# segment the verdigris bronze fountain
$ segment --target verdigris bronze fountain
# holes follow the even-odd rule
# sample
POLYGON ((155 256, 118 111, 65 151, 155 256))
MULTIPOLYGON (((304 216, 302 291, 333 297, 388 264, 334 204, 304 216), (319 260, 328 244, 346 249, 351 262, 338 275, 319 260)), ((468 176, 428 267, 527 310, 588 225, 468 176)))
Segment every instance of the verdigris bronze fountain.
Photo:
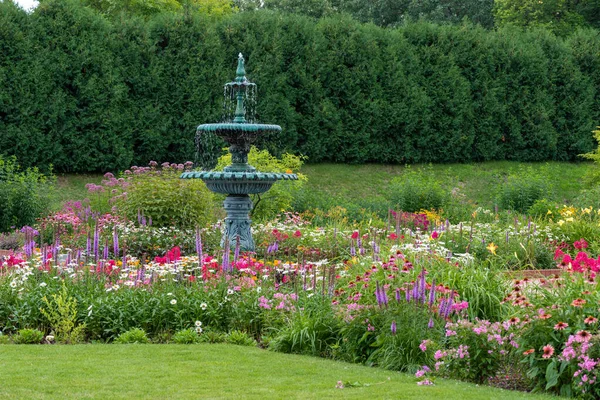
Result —
POLYGON ((252 236, 250 214, 253 208, 253 202, 249 194, 261 194, 269 190, 274 183, 279 180, 298 180, 297 175, 288 173, 264 173, 258 171, 248 163, 248 155, 251 145, 261 134, 281 132, 281 126, 255 123, 255 116, 254 112, 256 85, 246 78, 244 59, 241 53, 239 55, 235 81, 226 83, 224 87, 225 95, 223 123, 203 124, 197 127, 197 135, 215 134, 229 143, 232 163, 221 171, 196 171, 184 172, 180 177, 184 179, 202 179, 211 191, 227 195, 223 205, 227 215, 225 222, 225 228, 221 242, 221 247, 233 247, 238 245, 242 251, 255 251, 255 246, 252 236))

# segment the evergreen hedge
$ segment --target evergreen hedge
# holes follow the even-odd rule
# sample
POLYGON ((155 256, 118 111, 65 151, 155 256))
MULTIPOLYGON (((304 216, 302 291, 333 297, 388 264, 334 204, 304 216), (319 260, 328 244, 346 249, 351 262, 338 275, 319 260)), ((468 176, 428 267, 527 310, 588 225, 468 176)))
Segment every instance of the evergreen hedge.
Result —
POLYGON ((127 15, 110 20, 75 2, 47 0, 30 15, 7 1, 0 3, 0 154, 15 155, 23 166, 51 166, 57 172, 81 172, 121 170, 153 160, 180 163, 194 158, 195 126, 220 120, 223 82, 233 80, 237 53, 244 52, 250 79, 259 85, 259 120, 283 126, 283 133, 262 139, 260 144, 276 155, 286 151, 307 155, 309 161, 405 163, 498 160, 576 160, 579 154, 592 151, 596 145, 591 132, 600 120, 600 34, 595 30, 581 30, 564 40, 544 30, 523 31, 509 26, 493 32, 468 24, 458 26, 415 23, 395 29, 385 29, 338 16, 319 20, 265 11, 239 13, 219 20, 188 13, 160 15, 148 21, 127 15))

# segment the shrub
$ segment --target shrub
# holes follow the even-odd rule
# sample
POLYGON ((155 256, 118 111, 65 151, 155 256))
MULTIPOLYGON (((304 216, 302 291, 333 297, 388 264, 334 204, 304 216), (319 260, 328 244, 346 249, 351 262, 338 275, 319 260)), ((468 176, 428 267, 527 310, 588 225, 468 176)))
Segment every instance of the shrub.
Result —
POLYGON ((531 167, 521 169, 515 173, 508 175, 503 183, 497 189, 498 193, 496 198, 498 207, 505 209, 509 209, 524 213, 538 200, 546 197, 550 197, 551 185, 541 176, 535 173, 533 169, 531 167))
POLYGON ((401 176, 393 179, 391 183, 390 199, 393 205, 403 211, 414 212, 421 210, 432 210, 442 208, 447 202, 449 198, 449 194, 435 178, 434 174, 431 167, 428 168, 415 170, 407 167, 407 171, 401 176))
MULTIPOLYGON (((301 189, 307 178, 303 175, 298 173, 303 163, 304 158, 292 154, 286 153, 279 159, 270 154, 268 150, 259 150, 253 145, 248 155, 248 163, 261 172, 267 172, 288 173, 293 172, 297 173, 299 179, 296 181, 279 181, 274 184, 269 191, 261 195, 255 202, 255 207, 252 212, 253 219, 260 220, 266 220, 271 219, 280 213, 291 209, 295 197, 301 189)), ((231 154, 229 153, 219 158, 216 169, 221 170, 231 163, 231 154)))
POLYGON ((13 338, 14 344, 40 344, 44 338, 44 333, 36 329, 21 329, 13 338))
POLYGON ((4 344, 8 344, 11 343, 10 338, 9 336, 4 334, 1 331, 0 334, 0 345, 4 344))
POLYGON ((192 328, 181 330, 173 334, 172 341, 177 344, 192 344, 200 342, 200 337, 196 330, 192 328))
POLYGON ((149 343, 149 340, 144 330, 139 328, 134 328, 120 334, 115 341, 115 343, 124 344, 132 344, 136 343, 143 344, 149 343))
POLYGON ((181 228, 193 228, 197 226, 205 226, 212 218, 212 213, 215 206, 213 195, 202 181, 198 179, 180 179, 179 177, 184 168, 182 164, 177 165, 173 164, 163 163, 162 168, 158 168, 156 162, 151 162, 149 167, 144 168, 132 167, 131 171, 125 171, 125 179, 117 179, 111 174, 104 175, 107 179, 102 183, 109 189, 120 184, 123 192, 113 198, 116 211, 127 218, 134 221, 138 220, 141 215, 154 226, 161 227, 174 225, 181 228))
POLYGON ((84 341, 84 332, 86 325, 78 323, 77 316, 77 299, 69 295, 65 285, 63 284, 61 292, 57 294, 53 294, 50 301, 45 295, 42 299, 46 307, 40 309, 40 311, 49 322, 51 327, 54 331, 58 342, 72 344, 80 343, 84 341))
POLYGON ((39 172, 38 168, 30 168, 22 170, 15 157, 4 158, 0 155, 0 206, 0 232, 6 232, 18 227, 26 225, 33 225, 38 217, 48 210, 49 199, 52 192, 54 181, 52 176, 46 176, 39 172))

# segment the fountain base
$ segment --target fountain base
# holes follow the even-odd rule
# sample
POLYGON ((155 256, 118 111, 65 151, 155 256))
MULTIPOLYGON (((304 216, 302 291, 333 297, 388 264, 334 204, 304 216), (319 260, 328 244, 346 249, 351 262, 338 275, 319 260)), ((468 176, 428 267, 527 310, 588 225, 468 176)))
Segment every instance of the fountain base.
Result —
POLYGON ((233 195, 229 194, 224 201, 224 208, 227 214, 225 221, 225 230, 221 242, 221 247, 225 249, 227 242, 230 248, 235 247, 239 237, 240 251, 255 251, 255 246, 251 232, 251 220, 249 215, 253 207, 253 202, 248 195, 233 195))

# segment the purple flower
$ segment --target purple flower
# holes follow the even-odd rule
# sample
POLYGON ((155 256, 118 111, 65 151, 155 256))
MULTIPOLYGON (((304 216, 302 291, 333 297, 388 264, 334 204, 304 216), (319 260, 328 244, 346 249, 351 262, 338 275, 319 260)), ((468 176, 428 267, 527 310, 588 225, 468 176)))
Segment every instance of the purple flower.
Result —
POLYGON ((434 322, 433 318, 430 318, 428 325, 428 328, 431 329, 434 327, 434 322))
POLYGON ((394 320, 391 325, 391 329, 392 335, 396 335, 397 329, 397 325, 395 320, 394 320))

